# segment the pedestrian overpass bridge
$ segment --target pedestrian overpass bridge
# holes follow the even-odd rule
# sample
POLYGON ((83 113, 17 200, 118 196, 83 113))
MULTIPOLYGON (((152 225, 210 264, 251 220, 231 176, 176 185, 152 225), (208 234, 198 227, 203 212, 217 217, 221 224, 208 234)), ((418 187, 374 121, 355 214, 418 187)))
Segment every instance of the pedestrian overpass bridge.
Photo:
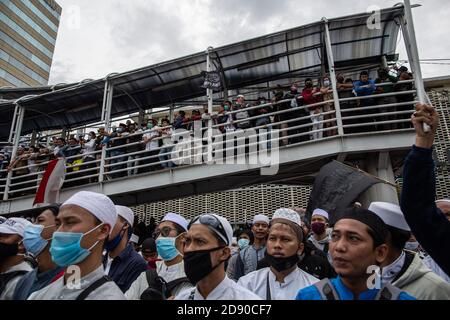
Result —
MULTIPOLYGON (((244 109, 227 111, 219 116, 231 117, 246 110, 250 118, 233 121, 233 126, 250 120, 258 136, 270 138, 267 149, 275 153, 279 167, 275 174, 261 176, 261 170, 266 171, 267 164, 247 162, 239 165, 207 164, 183 165, 164 169, 171 160, 167 148, 161 147, 151 150, 136 151, 134 147, 142 142, 129 142, 116 146, 105 143, 102 148, 91 153, 93 161, 68 168, 60 202, 81 189, 105 193, 118 203, 130 206, 261 183, 312 183, 315 175, 323 165, 334 159, 345 161, 393 183, 392 162, 403 159, 413 142, 414 134, 409 121, 417 97, 423 97, 424 92, 411 18, 410 10, 401 5, 379 11, 380 28, 368 27, 374 17, 370 12, 332 19, 324 18, 318 22, 207 51, 123 73, 112 73, 102 79, 38 88, 0 89, 0 141, 8 141, 15 156, 25 136, 49 130, 62 130, 71 134, 83 128, 102 125, 109 131, 113 122, 139 112, 138 123, 147 115, 157 114, 151 109, 166 107, 171 121, 175 111, 186 105, 195 106, 208 105, 209 118, 205 118, 202 130, 208 132, 202 144, 211 155, 210 143, 222 144, 216 132, 221 126, 213 115, 213 106, 243 93, 250 102, 263 95, 267 100, 273 99, 273 91, 289 88, 293 82, 303 85, 307 78, 322 78, 328 72, 331 83, 329 88, 315 94, 321 96, 314 102, 305 102, 300 94, 283 100, 276 99, 265 105, 247 105, 244 109), (342 89, 337 82, 337 73, 356 80, 362 70, 368 71, 372 78, 377 77, 377 69, 394 65, 397 58, 395 54, 400 28, 403 35, 414 79, 398 81, 392 91, 393 82, 377 83, 377 94, 356 97, 342 89), (221 92, 215 92, 209 87, 204 101, 205 70, 221 81, 221 92), (258 110, 269 109, 262 113, 258 110)), ((19 213, 31 208, 35 194, 45 169, 44 163, 30 165, 30 174, 18 174, 19 168, 0 172, 0 213, 19 213)), ((396 197, 396 191, 392 189, 379 190, 385 200, 396 197)), ((65 159, 72 163, 82 157, 76 155, 65 159)), ((246 147, 252 150, 252 139, 245 139, 246 147)), ((258 155, 265 150, 259 144, 258 155)))
MULTIPOLYGON (((259 164, 249 164, 248 155, 246 159, 247 164, 206 164, 188 165, 137 175, 133 175, 100 182, 89 183, 62 189, 59 200, 64 201, 78 191, 85 190, 104 193, 112 198, 115 203, 131 206, 201 194, 227 190, 245 186, 263 183, 290 184, 311 184, 320 168, 331 160, 345 161, 388 181, 395 184, 391 161, 400 161, 404 158, 414 141, 414 132, 410 129, 404 129, 378 133, 374 132, 331 137, 325 138, 319 141, 311 141, 280 147, 278 151, 278 161, 279 167, 273 167, 269 175, 262 175, 261 169, 269 167, 259 164)), ((12 213, 25 211, 33 207, 34 194, 1 202, 2 213, 12 213)), ((395 197, 395 188, 384 186, 390 194, 386 195, 386 189, 380 197, 395 197)))

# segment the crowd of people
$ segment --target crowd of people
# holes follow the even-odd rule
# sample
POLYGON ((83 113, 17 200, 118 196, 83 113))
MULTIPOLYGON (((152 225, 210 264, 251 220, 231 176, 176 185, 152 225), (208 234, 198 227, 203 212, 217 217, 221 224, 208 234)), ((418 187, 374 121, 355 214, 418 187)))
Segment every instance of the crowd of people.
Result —
MULTIPOLYGON (((101 154, 101 150, 107 146, 105 166, 106 179, 111 179, 170 168, 191 163, 192 158, 172 159, 172 153, 176 144, 184 138, 187 144, 194 133, 195 123, 204 131, 211 119, 214 128, 224 135, 251 128, 268 130, 267 139, 267 147, 271 146, 270 130, 278 129, 280 138, 279 142, 280 146, 337 135, 337 127, 331 79, 326 75, 315 83, 310 77, 303 83, 294 82, 287 92, 280 88, 274 92, 271 99, 260 97, 255 101, 248 103, 243 95, 238 95, 235 101, 222 101, 217 112, 209 114, 207 108, 193 110, 189 116, 183 109, 175 112, 173 122, 166 118, 144 120, 140 126, 130 120, 113 127, 110 132, 103 127, 84 135, 72 135, 68 139, 53 137, 50 145, 20 146, 15 157, 11 153, 12 149, 3 149, 0 153, 0 179, 5 179, 8 171, 13 171, 12 183, 17 185, 10 188, 12 197, 33 193, 32 186, 37 186, 49 160, 62 157, 66 158, 66 187, 91 183, 98 181, 101 154), (190 135, 176 138, 175 132, 180 129, 191 131, 190 135)), ((368 71, 361 72, 359 80, 355 81, 339 73, 336 78, 339 99, 361 97, 355 100, 345 100, 340 103, 345 133, 399 129, 410 127, 408 121, 386 124, 386 120, 404 120, 410 117, 414 95, 401 93, 413 89, 412 83, 398 82, 413 79, 406 66, 396 69, 380 68, 376 80, 369 79, 368 71), (388 96, 372 97, 381 94, 393 94, 388 96), (358 117, 362 115, 367 115, 366 119, 358 117), (390 116, 386 117, 386 112, 391 112, 390 116)), ((0 182, 1 191, 4 187, 5 182, 0 182)), ((192 154, 196 153, 202 150, 193 150, 192 154)))
POLYGON ((416 142, 406 160, 401 205, 378 201, 366 208, 356 205, 335 214, 334 220, 326 210, 315 208, 310 218, 305 215, 305 210, 297 208, 281 208, 273 212, 271 219, 262 213, 254 216, 250 229, 234 230, 227 218, 213 213, 200 214, 189 221, 177 213, 168 213, 154 228, 151 236, 139 241, 133 231, 136 219, 130 208, 114 204, 106 195, 85 191, 78 192, 61 205, 46 207, 33 222, 23 218, 2 219, 0 226, 0 299, 7 300, 218 300, 438 300, 450 300, 450 267, 448 260, 450 200, 435 200, 434 169, 431 153, 438 123, 437 113, 432 106, 418 105, 412 119, 417 134, 416 142), (422 123, 430 124, 431 132, 423 132, 422 123))

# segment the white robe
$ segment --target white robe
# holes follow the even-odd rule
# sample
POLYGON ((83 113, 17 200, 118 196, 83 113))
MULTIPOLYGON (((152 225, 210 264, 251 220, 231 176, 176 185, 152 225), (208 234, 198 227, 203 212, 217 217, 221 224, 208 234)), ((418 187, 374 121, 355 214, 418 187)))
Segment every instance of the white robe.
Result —
MULTIPOLYGON (((81 278, 80 283, 80 288, 72 288, 64 283, 64 277, 60 278, 51 284, 44 288, 31 294, 28 300, 74 300, 86 289, 97 280, 104 276, 104 270, 102 265, 89 274, 81 278)), ((112 281, 111 281, 104 284, 90 293, 85 300, 126 300, 125 296, 116 284, 112 281)))
POLYGON ((247 289, 241 286, 232 280, 225 276, 224 280, 215 288, 214 288, 206 298, 206 299, 199 293, 197 286, 193 289, 186 289, 180 292, 175 298, 175 300, 261 300, 261 298, 247 289))
POLYGON ((267 300, 267 277, 269 277, 269 284, 271 300, 294 300, 299 290, 312 285, 320 280, 307 273, 299 268, 297 268, 288 275, 285 278, 283 283, 278 282, 274 273, 268 268, 263 268, 244 276, 239 279, 238 283, 244 287, 255 293, 264 300, 267 300))

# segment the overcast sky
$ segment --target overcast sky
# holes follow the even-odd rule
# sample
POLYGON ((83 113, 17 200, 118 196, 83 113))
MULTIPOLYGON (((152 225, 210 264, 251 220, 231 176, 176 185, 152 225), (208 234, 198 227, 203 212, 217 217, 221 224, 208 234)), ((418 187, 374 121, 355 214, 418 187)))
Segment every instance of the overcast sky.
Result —
MULTIPOLYGON (((123 72, 205 50, 209 46, 217 47, 318 21, 324 16, 331 18, 354 13, 365 12, 370 5, 389 7, 400 1, 379 0, 375 1, 345 0, 313 0, 307 1, 267 0, 81 0, 57 0, 63 10, 49 83, 74 82, 89 78, 101 78, 112 72, 123 72)), ((450 3, 446 0, 422 0, 422 7, 413 9, 418 42, 421 59, 450 58, 450 40, 449 31, 450 3)), ((425 78, 450 74, 450 65, 421 65, 425 78)), ((403 45, 399 46, 400 59, 407 59, 403 45)))

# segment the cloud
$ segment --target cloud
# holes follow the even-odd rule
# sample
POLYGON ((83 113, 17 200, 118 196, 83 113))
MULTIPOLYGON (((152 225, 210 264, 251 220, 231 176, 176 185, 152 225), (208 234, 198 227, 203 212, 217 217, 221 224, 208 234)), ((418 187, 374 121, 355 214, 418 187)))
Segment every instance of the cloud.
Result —
MULTIPOLYGON (((317 21, 324 16, 331 18, 365 11, 370 3, 353 0, 332 1, 246 0, 195 0, 191 1, 169 0, 135 0, 131 1, 111 0, 57 0, 63 8, 63 12, 50 79, 50 83, 79 81, 86 78, 101 78, 112 72, 123 72, 205 50, 209 46, 217 47, 317 21), (80 25, 74 28, 72 23, 78 11, 80 25)), ((446 34, 449 24, 446 19, 450 14, 450 7, 445 0, 429 0, 420 8, 413 9, 421 58, 449 58, 450 42, 442 40, 448 39, 446 34)), ((449 74, 450 66, 428 65, 423 64, 424 77, 449 74)), ((387 7, 394 5, 398 1, 378 0, 377 5, 387 7)), ((400 59, 407 59, 404 46, 399 46, 400 59)))

